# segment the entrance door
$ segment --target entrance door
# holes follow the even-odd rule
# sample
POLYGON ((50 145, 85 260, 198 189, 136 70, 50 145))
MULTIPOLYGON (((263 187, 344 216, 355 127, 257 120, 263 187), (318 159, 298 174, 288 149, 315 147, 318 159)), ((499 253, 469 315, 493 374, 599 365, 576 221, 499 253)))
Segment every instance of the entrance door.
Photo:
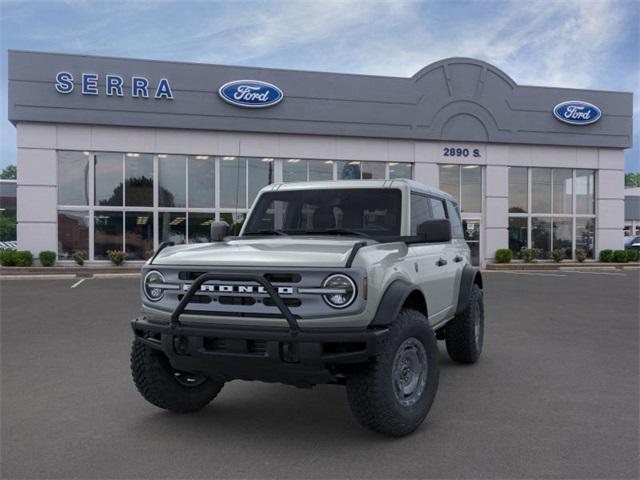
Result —
POLYGON ((480 253, 480 219, 465 219, 463 223, 464 225, 464 237, 470 249, 471 259, 472 265, 477 266, 479 265, 480 253))

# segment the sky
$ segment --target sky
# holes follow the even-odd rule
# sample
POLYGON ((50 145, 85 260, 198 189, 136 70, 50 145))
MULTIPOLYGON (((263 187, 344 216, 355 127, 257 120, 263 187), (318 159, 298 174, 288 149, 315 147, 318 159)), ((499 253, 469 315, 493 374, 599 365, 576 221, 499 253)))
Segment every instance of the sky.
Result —
POLYGON ((625 152, 625 170, 640 171, 640 0, 543 0, 349 1, 345 0, 249 1, 173 1, 19 0, 0 0, 0 26, 2 57, 0 64, 0 168, 16 162, 15 129, 7 119, 7 49, 16 49, 181 61, 409 77, 426 65, 444 58, 458 56, 482 59, 500 68, 520 85, 585 88, 634 92, 634 147, 625 152))

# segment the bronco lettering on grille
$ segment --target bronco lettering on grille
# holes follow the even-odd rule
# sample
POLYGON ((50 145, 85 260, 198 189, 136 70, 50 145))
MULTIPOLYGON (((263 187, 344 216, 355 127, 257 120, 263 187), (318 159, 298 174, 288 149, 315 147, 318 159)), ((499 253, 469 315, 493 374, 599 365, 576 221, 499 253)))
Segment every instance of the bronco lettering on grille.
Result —
MULTIPOLYGON (((263 286, 243 285, 232 285, 210 284, 203 284, 200 288, 200 292, 206 292, 240 294, 269 294, 263 286)), ((277 286, 279 287, 274 287, 279 295, 292 295, 294 292, 293 287, 287 286, 277 286)), ((190 288, 191 284, 183 284, 182 289, 187 292, 190 288)))

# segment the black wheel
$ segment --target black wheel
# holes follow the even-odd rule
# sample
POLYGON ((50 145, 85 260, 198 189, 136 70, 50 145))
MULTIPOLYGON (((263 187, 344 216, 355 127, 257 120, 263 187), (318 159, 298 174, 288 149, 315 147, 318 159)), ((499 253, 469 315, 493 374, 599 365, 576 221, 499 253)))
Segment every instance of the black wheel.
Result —
POLYGON ((131 369, 134 382, 138 390, 147 401, 160 408, 179 413, 185 413, 200 410, 212 401, 218 394, 224 385, 224 381, 211 379, 201 374, 193 374, 174 370, 164 354, 138 341, 133 341, 131 359, 131 369))
POLYGON ((471 291, 469 303, 466 309, 445 326, 445 340, 448 353, 451 359, 457 362, 468 364, 475 363, 479 358, 482 352, 484 335, 484 314, 483 293, 479 286, 474 284, 471 291))
POLYGON ((381 354, 369 364, 358 368, 346 376, 347 393, 350 406, 356 418, 366 427, 378 432, 394 436, 408 435, 419 427, 431 408, 438 386, 439 376, 437 344, 434 333, 423 314, 415 310, 403 309, 390 327, 389 333, 385 340, 381 354))

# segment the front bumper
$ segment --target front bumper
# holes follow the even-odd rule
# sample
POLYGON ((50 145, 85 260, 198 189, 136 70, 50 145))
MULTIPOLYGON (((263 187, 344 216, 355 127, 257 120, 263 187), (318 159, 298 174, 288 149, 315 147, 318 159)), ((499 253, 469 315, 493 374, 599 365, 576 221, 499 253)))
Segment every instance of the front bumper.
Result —
POLYGON ((180 323, 159 324, 142 317, 131 321, 136 340, 165 353, 174 369, 192 373, 201 373, 213 377, 221 377, 226 380, 239 379, 282 383, 303 386, 325 383, 335 383, 341 381, 342 373, 347 365, 367 362, 380 352, 381 344, 387 333, 388 329, 344 330, 339 329, 327 330, 264 329, 252 327, 224 326, 199 326, 180 323))

